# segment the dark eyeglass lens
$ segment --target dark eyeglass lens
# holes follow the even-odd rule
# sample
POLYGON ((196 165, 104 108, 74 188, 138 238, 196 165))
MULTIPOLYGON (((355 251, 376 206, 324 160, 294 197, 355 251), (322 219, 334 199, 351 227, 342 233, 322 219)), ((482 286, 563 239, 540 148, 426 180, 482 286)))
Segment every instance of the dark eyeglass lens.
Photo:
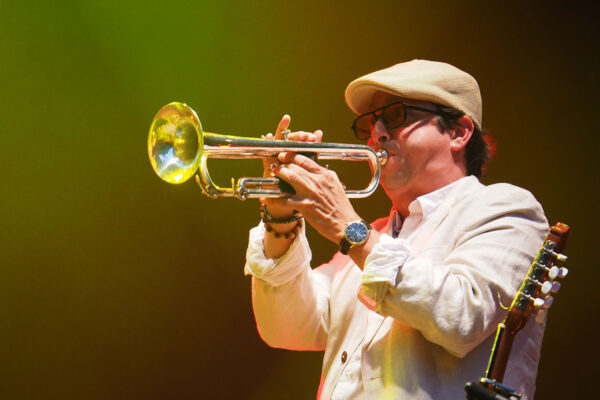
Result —
POLYGON ((388 129, 396 129, 405 121, 406 115, 405 109, 403 104, 396 104, 387 108, 382 111, 382 117, 388 129))
POLYGON ((365 140, 370 138, 371 134, 371 128, 372 128, 369 116, 365 116, 358 118, 355 122, 354 126, 357 139, 361 140, 365 140))
POLYGON ((396 129, 406 120, 406 110, 404 104, 400 103, 391 105, 381 110, 381 114, 377 113, 370 113, 360 117, 354 122, 354 128, 357 139, 362 140, 366 140, 370 138, 375 124, 379 118, 382 118, 384 123, 388 129, 396 129))

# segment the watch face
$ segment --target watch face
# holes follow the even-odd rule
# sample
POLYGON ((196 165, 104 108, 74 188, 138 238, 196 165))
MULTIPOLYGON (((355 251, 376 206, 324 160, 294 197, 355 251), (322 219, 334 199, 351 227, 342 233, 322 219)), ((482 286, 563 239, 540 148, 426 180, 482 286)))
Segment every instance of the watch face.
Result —
POLYGON ((368 227, 364 224, 359 222, 355 222, 350 224, 346 229, 346 236, 349 241, 354 244, 359 244, 365 241, 368 236, 368 227))

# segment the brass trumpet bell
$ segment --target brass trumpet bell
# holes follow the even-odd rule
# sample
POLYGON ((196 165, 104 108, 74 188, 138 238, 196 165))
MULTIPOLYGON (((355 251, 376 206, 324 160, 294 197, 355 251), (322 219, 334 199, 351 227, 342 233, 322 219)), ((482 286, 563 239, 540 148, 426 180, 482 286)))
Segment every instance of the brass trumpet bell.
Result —
POLYGON ((198 168, 203 146, 202 126, 195 112, 183 103, 173 102, 160 109, 152 123, 148 138, 148 153, 152 167, 159 177, 169 183, 177 184, 185 181, 192 177, 198 168))

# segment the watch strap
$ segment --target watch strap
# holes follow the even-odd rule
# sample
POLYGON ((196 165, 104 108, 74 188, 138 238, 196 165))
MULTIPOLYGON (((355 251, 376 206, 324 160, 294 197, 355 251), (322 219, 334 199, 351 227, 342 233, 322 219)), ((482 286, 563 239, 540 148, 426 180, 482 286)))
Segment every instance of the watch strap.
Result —
POLYGON ((341 241, 340 244, 340 252, 345 255, 347 255, 351 247, 351 243, 343 236, 341 241))

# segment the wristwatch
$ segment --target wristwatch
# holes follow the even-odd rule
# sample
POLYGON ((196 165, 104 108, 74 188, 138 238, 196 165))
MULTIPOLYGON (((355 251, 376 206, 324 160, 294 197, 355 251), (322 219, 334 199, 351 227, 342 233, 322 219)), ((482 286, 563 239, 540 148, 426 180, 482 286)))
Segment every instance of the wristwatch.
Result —
POLYGON ((370 234, 372 228, 365 220, 351 222, 347 225, 340 243, 340 252, 346 256, 351 247, 362 244, 366 242, 370 234))

